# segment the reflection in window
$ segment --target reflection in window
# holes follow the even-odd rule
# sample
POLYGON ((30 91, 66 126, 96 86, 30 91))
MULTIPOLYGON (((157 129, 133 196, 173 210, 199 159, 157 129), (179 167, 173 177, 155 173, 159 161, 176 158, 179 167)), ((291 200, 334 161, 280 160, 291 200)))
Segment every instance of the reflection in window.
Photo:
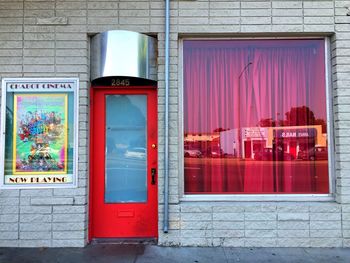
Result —
POLYGON ((311 40, 219 40, 213 41, 193 40, 184 42, 184 126, 185 190, 186 194, 206 193, 210 194, 229 193, 296 193, 329 193, 328 170, 328 156, 327 143, 324 40, 313 39, 311 40))
POLYGON ((147 132, 146 128, 147 99, 146 95, 106 95, 106 135, 105 184, 105 203, 147 202, 147 160, 146 156, 147 132))

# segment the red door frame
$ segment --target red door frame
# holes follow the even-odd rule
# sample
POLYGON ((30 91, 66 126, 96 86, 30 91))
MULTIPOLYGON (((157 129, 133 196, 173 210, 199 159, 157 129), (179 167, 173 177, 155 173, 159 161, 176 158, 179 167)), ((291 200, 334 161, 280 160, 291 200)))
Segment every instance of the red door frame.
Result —
POLYGON ((158 145, 157 138, 157 90, 155 86, 116 87, 112 86, 91 86, 90 91, 90 140, 89 144, 90 148, 89 155, 90 153, 90 163, 89 167, 90 171, 89 185, 89 210, 88 233, 88 239, 89 243, 94 237, 93 228, 93 202, 94 204, 93 178, 94 164, 93 160, 94 146, 94 108, 95 92, 110 92, 114 94, 134 94, 147 95, 147 105, 154 105, 156 110, 154 115, 146 114, 149 116, 147 123, 151 122, 154 128, 155 133, 151 134, 147 133, 147 153, 152 149, 154 156, 151 163, 148 157, 147 165, 148 169, 147 174, 148 200, 150 199, 150 192, 152 195, 152 202, 154 202, 154 207, 155 221, 154 223, 156 227, 154 234, 151 238, 158 238, 158 178, 157 147, 155 150, 151 148, 153 144, 158 145), (156 183, 155 185, 151 185, 150 167, 155 167, 157 170, 156 183), (153 186, 152 190, 149 189, 153 186))

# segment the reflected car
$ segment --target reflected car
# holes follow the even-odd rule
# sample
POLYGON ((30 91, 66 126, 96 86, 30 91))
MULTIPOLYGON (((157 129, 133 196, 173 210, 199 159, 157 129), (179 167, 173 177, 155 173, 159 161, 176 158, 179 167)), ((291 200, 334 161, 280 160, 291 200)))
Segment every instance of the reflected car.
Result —
POLYGON ((127 149, 124 155, 127 158, 145 159, 146 159, 146 149, 141 147, 133 147, 135 148, 131 148, 127 149))
POLYGON ((289 161, 294 160, 294 156, 289 153, 285 152, 279 150, 273 151, 273 148, 265 148, 261 151, 257 152, 254 153, 254 158, 255 160, 270 161, 276 160, 277 161, 289 161))
POLYGON ((184 149, 184 157, 189 157, 198 158, 202 157, 202 155, 201 151, 200 151, 196 149, 184 149))
POLYGON ((222 149, 217 147, 209 147, 206 152, 206 156, 208 157, 215 158, 221 158, 226 156, 222 149))
POLYGON ((301 151, 299 151, 298 155, 298 159, 307 160, 312 160, 310 161, 317 160, 327 160, 328 158, 328 151, 327 147, 315 147, 317 148, 312 148, 307 150, 301 151))

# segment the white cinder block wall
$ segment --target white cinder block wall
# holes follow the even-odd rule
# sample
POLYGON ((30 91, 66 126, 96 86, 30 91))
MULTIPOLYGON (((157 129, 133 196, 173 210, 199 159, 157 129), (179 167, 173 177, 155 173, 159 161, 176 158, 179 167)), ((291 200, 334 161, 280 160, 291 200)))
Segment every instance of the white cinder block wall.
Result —
POLYGON ((22 247, 53 246, 84 246, 87 241, 88 220, 89 106, 89 46, 90 36, 96 33, 115 29, 130 30, 152 35, 158 38, 158 55, 159 185, 159 244, 165 245, 200 246, 255 246, 350 247, 350 30, 349 1, 326 0, 322 1, 285 1, 264 0, 260 1, 188 0, 171 0, 170 91, 170 230, 167 235, 162 233, 163 193, 164 95, 164 0, 146 0, 0 0, 0 77, 80 77, 79 116, 79 186, 75 189, 13 190, 0 190, 0 246, 22 247), (205 37, 224 36, 230 37, 247 36, 329 36, 331 41, 331 67, 335 150, 334 154, 336 187, 334 201, 322 202, 193 202, 180 201, 182 185, 181 173, 182 169, 179 148, 181 129, 179 99, 181 89, 180 40, 184 37, 197 35, 205 37))

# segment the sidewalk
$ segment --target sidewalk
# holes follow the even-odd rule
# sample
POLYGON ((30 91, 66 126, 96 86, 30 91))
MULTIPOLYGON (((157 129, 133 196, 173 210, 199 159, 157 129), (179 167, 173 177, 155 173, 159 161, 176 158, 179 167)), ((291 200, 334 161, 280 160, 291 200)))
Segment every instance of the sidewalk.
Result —
POLYGON ((249 263, 260 262, 293 263, 297 262, 304 263, 337 263, 339 262, 350 263, 350 249, 332 248, 224 248, 220 247, 210 248, 184 247, 162 247, 151 245, 111 245, 91 245, 84 248, 0 248, 0 263, 7 263, 91 263, 95 262, 108 263, 158 263, 162 262, 171 263, 211 263, 218 262, 223 263, 230 262, 249 263))

